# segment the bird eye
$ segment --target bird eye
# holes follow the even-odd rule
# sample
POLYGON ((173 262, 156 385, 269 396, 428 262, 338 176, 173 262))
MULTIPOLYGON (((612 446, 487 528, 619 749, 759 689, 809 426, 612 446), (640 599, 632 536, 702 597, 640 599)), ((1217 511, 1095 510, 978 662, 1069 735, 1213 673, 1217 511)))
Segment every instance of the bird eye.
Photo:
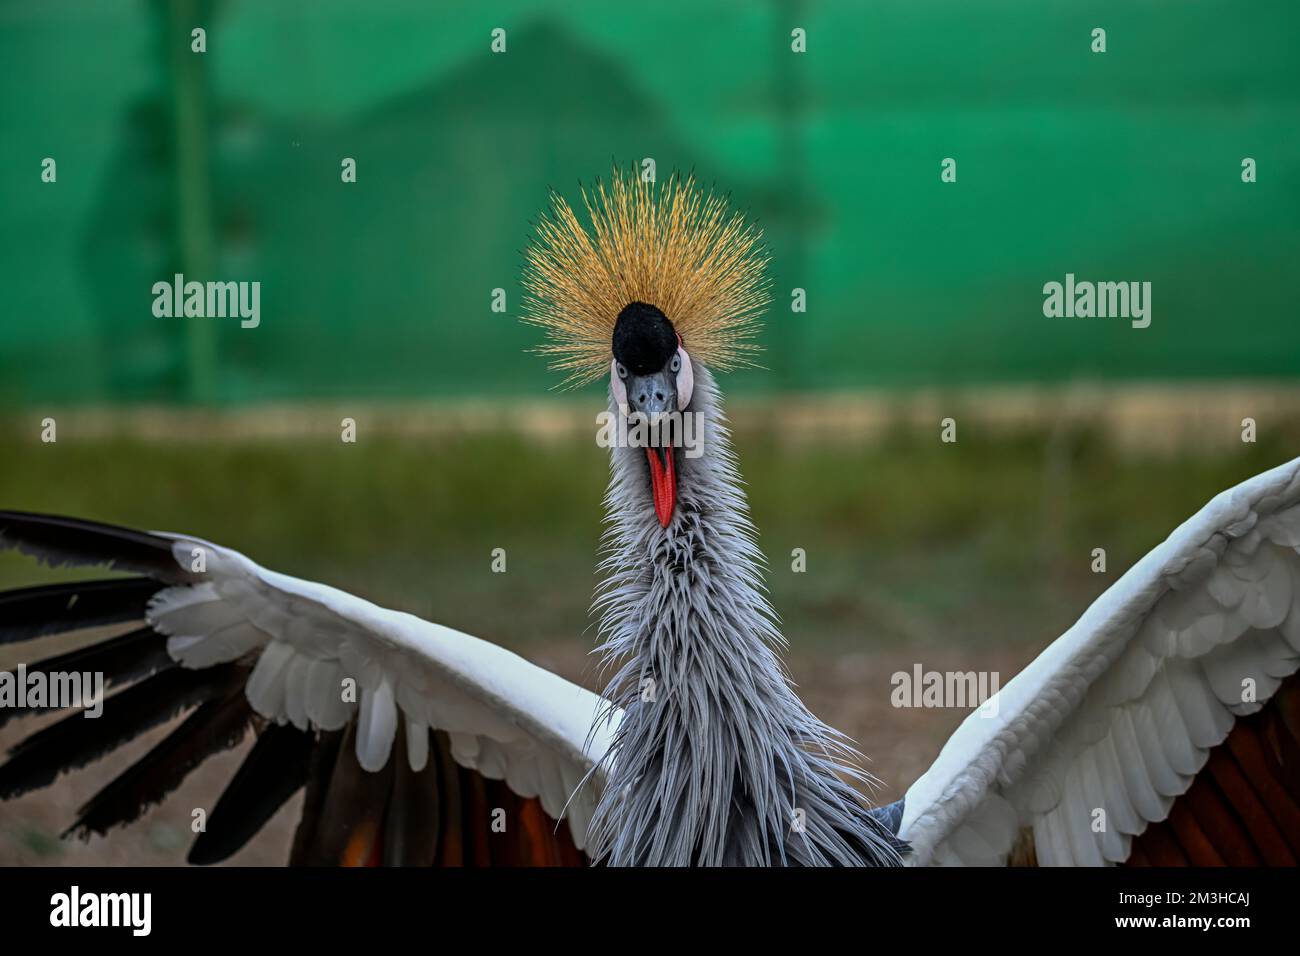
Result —
POLYGON ((617 372, 620 379, 626 379, 628 374, 626 369, 621 363, 617 365, 617 372))
POLYGON ((680 366, 681 364, 679 355, 674 355, 671 362, 670 371, 675 374, 680 370, 680 366))

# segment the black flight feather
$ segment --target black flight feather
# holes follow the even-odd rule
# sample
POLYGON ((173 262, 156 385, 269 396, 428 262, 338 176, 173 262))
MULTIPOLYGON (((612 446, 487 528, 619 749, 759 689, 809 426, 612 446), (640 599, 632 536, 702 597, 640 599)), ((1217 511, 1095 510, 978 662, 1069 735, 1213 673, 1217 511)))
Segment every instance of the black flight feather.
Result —
POLYGON ((85 718, 79 710, 11 747, 9 761, 0 767, 0 799, 6 799, 51 784, 62 772, 83 767, 181 712, 214 697, 226 695, 242 684, 248 668, 230 664, 203 670, 169 669, 136 684, 104 701, 102 714, 97 718, 85 718))
MULTIPOLYGON (((406 757, 407 751, 405 722, 400 722, 398 736, 393 749, 394 777, 384 825, 383 866, 430 867, 436 862, 440 824, 438 764, 431 756, 422 771, 414 771, 406 757)), ((429 745, 430 751, 437 744, 431 739, 429 745)), ((432 731, 422 731, 432 737, 432 731)))
POLYGON ((148 577, 135 577, 61 583, 0 592, 0 644, 19 642, 51 634, 59 634, 83 628, 143 620, 148 602, 164 585, 148 577))
MULTIPOLYGON (((149 627, 144 627, 112 639, 24 666, 28 675, 39 672, 44 674, 103 673, 105 690, 147 677, 176 664, 166 651, 166 638, 149 627)), ((0 711, 0 727, 18 716, 41 713, 57 708, 45 706, 8 707, 0 711)))
POLYGON ((318 732, 316 744, 312 752, 306 784, 303 806, 293 840, 289 862, 290 866, 312 865, 313 857, 319 822, 324 810, 335 765, 341 753, 345 730, 318 732))
POLYGON ((187 583, 198 579, 177 562, 172 552, 173 541, 163 536, 98 522, 59 516, 0 510, 0 550, 12 548, 33 556, 52 567, 67 566, 105 565, 114 569, 142 574, 170 583, 187 583))
POLYGON ((242 848, 306 781, 315 739, 312 733, 300 730, 289 724, 279 725, 273 724, 266 727, 217 802, 208 818, 205 830, 198 835, 186 859, 192 864, 205 865, 221 862, 242 848))
POLYGON ((292 865, 335 866, 343 864, 355 837, 362 837, 358 844, 370 848, 381 835, 392 786, 393 768, 397 760, 391 757, 379 772, 368 772, 360 766, 355 756, 355 739, 359 724, 354 720, 347 725, 337 746, 337 753, 331 767, 318 766, 308 782, 309 805, 305 800, 302 827, 310 826, 312 833, 296 837, 292 865), (309 810, 314 815, 310 825, 306 822, 309 810))
POLYGON ((79 819, 64 833, 65 837, 74 832, 86 839, 92 833, 105 834, 110 828, 137 820, 147 808, 159 803, 182 783, 186 776, 210 756, 233 747, 243 740, 253 718, 253 712, 241 688, 222 699, 213 699, 202 704, 176 729, 134 764, 91 798, 79 810, 79 819))

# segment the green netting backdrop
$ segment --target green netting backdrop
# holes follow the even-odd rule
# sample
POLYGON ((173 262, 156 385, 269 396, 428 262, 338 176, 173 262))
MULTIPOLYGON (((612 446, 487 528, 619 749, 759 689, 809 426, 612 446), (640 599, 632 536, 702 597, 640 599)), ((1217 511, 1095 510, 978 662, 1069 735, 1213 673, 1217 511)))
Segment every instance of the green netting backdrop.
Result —
POLYGON ((762 223, 771 245, 776 302, 766 334, 768 370, 734 377, 746 389, 1109 379, 1288 377, 1300 372, 1300 335, 1295 288, 1300 241, 1300 7, 1293 0, 1068 2, 909 0, 858 2, 395 2, 165 2, 4 0, 0 23, 0 401, 6 403, 159 401, 237 403, 260 400, 533 392, 556 381, 526 349, 538 335, 518 322, 520 252, 549 185, 569 193, 618 162, 653 156, 661 176, 678 167, 715 182, 762 223), (154 317, 151 286, 178 271, 188 278, 261 281, 261 327, 154 317), (1041 286, 1070 272, 1087 279, 1152 281, 1153 325, 1139 332, 1120 320, 1045 319, 1041 286), (806 288, 808 312, 790 314, 789 289, 806 288), (192 26, 207 29, 208 53, 189 52, 192 26), (1241 183, 1242 157, 1258 160, 1258 183, 1241 183), (506 288, 510 315, 489 310, 495 287, 506 288), (358 182, 340 182, 341 158, 357 159, 358 182), (791 53, 790 30, 806 28, 808 53, 791 53), (957 159, 957 183, 940 182, 942 158, 957 159), (1107 29, 1107 53, 1092 53, 1090 30, 1107 29), (57 159, 57 183, 41 182, 42 158, 57 159), (490 52, 491 30, 506 29, 507 53, 490 52))

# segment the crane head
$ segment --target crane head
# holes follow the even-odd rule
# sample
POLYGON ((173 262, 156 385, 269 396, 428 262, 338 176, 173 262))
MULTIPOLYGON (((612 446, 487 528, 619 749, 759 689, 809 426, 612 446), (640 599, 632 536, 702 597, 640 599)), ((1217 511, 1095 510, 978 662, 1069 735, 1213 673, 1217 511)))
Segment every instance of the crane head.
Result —
POLYGON ((658 520, 665 529, 670 523, 676 503, 676 444, 680 442, 684 430, 671 427, 671 417, 688 411, 693 391, 693 372, 690 358, 671 322, 658 307, 641 302, 632 302, 622 309, 616 321, 612 338, 611 391, 622 416, 637 417, 656 426, 647 430, 645 447, 648 488, 658 520))

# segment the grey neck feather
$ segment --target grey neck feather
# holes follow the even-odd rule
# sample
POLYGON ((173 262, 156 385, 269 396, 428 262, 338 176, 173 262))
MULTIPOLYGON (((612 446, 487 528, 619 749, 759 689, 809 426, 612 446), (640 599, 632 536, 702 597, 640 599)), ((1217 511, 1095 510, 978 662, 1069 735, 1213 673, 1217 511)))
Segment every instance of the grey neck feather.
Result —
POLYGON ((601 571, 606 576, 595 597, 606 661, 618 667, 605 695, 624 712, 608 757, 607 776, 588 834, 591 858, 612 865, 897 865, 901 844, 866 810, 858 794, 843 778, 867 781, 847 740, 810 713, 794 692, 775 649, 784 644, 764 592, 762 565, 713 376, 696 362, 692 411, 703 416, 703 455, 692 459, 678 452, 677 508, 668 529, 661 528, 652 507, 645 451, 640 448, 613 448, 601 571))

